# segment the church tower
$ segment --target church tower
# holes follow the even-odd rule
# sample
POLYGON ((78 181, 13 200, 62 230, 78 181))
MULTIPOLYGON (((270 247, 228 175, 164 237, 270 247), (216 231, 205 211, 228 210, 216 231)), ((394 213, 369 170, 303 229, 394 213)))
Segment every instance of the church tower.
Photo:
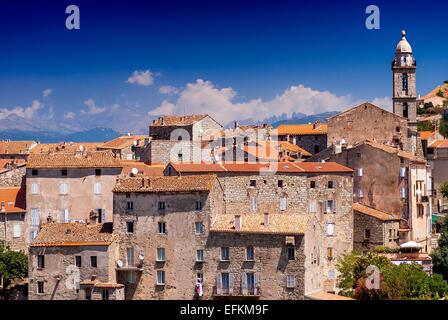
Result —
POLYGON ((392 63, 393 83, 393 112, 408 119, 409 125, 409 129, 412 133, 417 131, 417 122, 416 118, 417 114, 416 75, 416 61, 413 56, 411 47, 409 43, 406 39, 406 35, 405 31, 402 31, 402 37, 396 46, 395 57, 392 63))

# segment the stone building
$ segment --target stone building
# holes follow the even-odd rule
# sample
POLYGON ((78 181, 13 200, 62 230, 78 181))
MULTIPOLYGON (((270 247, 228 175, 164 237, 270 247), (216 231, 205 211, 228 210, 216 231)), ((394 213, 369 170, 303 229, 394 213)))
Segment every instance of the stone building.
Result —
POLYGON ((26 165, 26 161, 21 159, 0 159, 0 187, 19 187, 25 184, 26 165))
POLYGON ((359 203, 353 203, 354 219, 354 235, 353 233, 354 242, 353 249, 365 252, 374 250, 376 246, 381 246, 389 248, 397 248, 399 245, 399 223, 401 218, 398 214, 394 215, 378 210, 369 207, 359 203))
POLYGON ((311 124, 301 124, 281 125, 275 130, 273 130, 273 136, 280 141, 287 141, 300 147, 304 149, 308 152, 312 154, 316 154, 323 150, 327 147, 327 135, 328 129, 327 124, 321 123, 317 121, 311 124))
POLYGON ((25 223, 26 209, 26 196, 25 187, 15 187, 13 188, 0 188, 0 242, 3 246, 16 251, 26 251, 25 238, 25 233, 26 227, 25 223))
POLYGON ((202 162, 204 157, 210 162, 210 150, 202 150, 204 138, 213 135, 218 135, 222 130, 222 126, 208 115, 183 115, 181 116, 163 116, 153 121, 149 128, 149 135, 151 138, 151 142, 149 146, 148 156, 152 164, 166 164, 171 161, 182 162, 187 161, 202 162))
POLYGON ((371 141, 365 141, 351 146, 344 145, 331 147, 325 152, 316 155, 310 160, 319 161, 333 161, 354 169, 354 187, 353 192, 355 201, 377 210, 385 212, 393 216, 399 214, 402 219, 400 223, 400 244, 411 240, 420 243, 426 251, 430 249, 431 204, 430 194, 432 193, 429 172, 425 160, 414 156, 408 152, 386 145, 371 141))
POLYGON ((428 146, 428 150, 427 155, 428 162, 432 170, 433 185, 434 195, 435 195, 434 202, 434 213, 443 214, 448 212, 448 201, 445 199, 443 197, 439 190, 441 184, 448 181, 448 140, 435 140, 428 146))
POLYGON ((224 209, 222 199, 222 189, 216 177, 209 175, 193 177, 140 177, 119 179, 114 189, 114 231, 120 243, 117 271, 117 280, 125 285, 125 299, 192 299, 197 278, 205 278, 204 293, 207 297, 211 296, 211 284, 212 274, 206 272, 202 259, 205 255, 210 227, 212 211, 219 215, 224 209))
POLYGON ((30 151, 33 147, 38 144, 34 141, 18 141, 4 140, 0 142, 0 159, 21 159, 26 160, 30 151))
POLYGON ((149 147, 150 140, 149 136, 137 135, 128 135, 122 136, 107 142, 98 146, 96 150, 102 151, 109 150, 117 157, 123 160, 149 160, 147 155, 149 147))
POLYGON ((320 290, 321 262, 315 242, 322 229, 316 225, 316 218, 308 214, 300 215, 280 212, 250 213, 242 210, 240 214, 227 213, 221 183, 214 175, 125 178, 118 180, 114 193, 114 232, 120 240, 120 259, 117 263, 117 281, 125 285, 126 299, 193 299, 196 285, 200 284, 203 294, 201 299, 303 299, 306 291, 320 290))
POLYGON ((325 230, 315 236, 315 239, 305 243, 312 244, 313 248, 308 251, 311 261, 318 261, 320 275, 316 277, 308 277, 306 281, 315 279, 316 283, 306 283, 307 291, 336 291, 335 282, 337 275, 335 265, 336 257, 353 249, 353 214, 352 210, 353 192, 353 170, 335 163, 312 163, 298 162, 288 163, 280 162, 278 163, 230 163, 202 164, 170 163, 165 170, 165 175, 181 175, 216 174, 223 188, 226 213, 234 216, 242 213, 263 215, 265 213, 275 214, 294 215, 300 220, 311 215, 316 218, 314 226, 317 230, 325 230))
POLYGON ((98 146, 102 145, 102 142, 61 142, 59 143, 39 143, 30 150, 30 154, 40 154, 63 153, 72 153, 82 151, 86 152, 97 151, 98 146))
POLYGON ((49 223, 43 224, 39 233, 31 244, 29 251, 29 300, 124 300, 124 286, 115 282, 115 266, 117 247, 112 231, 112 223, 96 224, 76 223, 49 223))
POLYGON ((28 159, 26 177, 27 205, 29 214, 27 218, 29 241, 35 236, 41 224, 48 221, 63 222, 88 220, 94 215, 99 222, 112 221, 112 212, 113 202, 112 189, 118 176, 122 170, 122 162, 109 151, 94 151, 90 152, 79 151, 73 153, 31 154, 28 159))

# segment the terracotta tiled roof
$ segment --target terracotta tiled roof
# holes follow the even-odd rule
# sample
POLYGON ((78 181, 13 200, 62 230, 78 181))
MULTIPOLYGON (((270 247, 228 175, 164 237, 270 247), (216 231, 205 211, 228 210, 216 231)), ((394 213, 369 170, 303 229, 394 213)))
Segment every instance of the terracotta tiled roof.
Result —
POLYGON ((210 231, 213 232, 238 233, 269 234, 296 235, 304 234, 311 217, 288 214, 273 213, 269 215, 269 222, 267 226, 264 225, 264 214, 254 214, 245 214, 241 215, 241 226, 240 230, 236 230, 234 226, 235 219, 235 215, 225 214, 217 215, 212 224, 210 231))
POLYGON ((228 163, 211 164, 205 163, 169 163, 178 173, 194 173, 201 172, 208 173, 231 172, 254 172, 267 171, 283 173, 352 173, 353 170, 334 162, 327 162, 323 163, 319 162, 284 162, 262 163, 246 163, 240 162, 232 163, 226 162, 228 163))
POLYGON ((121 178, 117 179, 117 182, 112 192, 180 192, 203 191, 210 191, 216 181, 216 176, 212 175, 195 175, 193 176, 174 176, 152 177, 143 177, 121 178))
POLYGON ((428 147, 431 148, 440 149, 444 149, 448 148, 448 139, 446 140, 436 140, 429 145, 428 147))
POLYGON ((331 119, 336 118, 349 113, 356 112, 358 108, 359 109, 363 108, 366 109, 370 107, 371 108, 376 109, 384 113, 388 114, 397 118, 402 118, 400 119, 406 120, 407 119, 403 117, 390 111, 384 109, 371 103, 367 102, 363 102, 363 103, 357 105, 349 108, 346 110, 333 116, 327 119, 331 119))
POLYGON ((96 224, 91 225, 83 223, 45 223, 41 228, 31 245, 33 247, 74 246, 109 245, 113 240, 112 223, 96 224))
POLYGON ((421 140, 428 140, 430 138, 434 136, 434 132, 430 131, 420 131, 420 136, 421 140))
POLYGON ((22 188, 16 187, 18 188, 0 188, 0 214, 4 209, 6 213, 21 213, 26 211, 26 191, 24 187, 22 188))
POLYGON ((128 147, 133 145, 135 142, 138 147, 140 145, 141 141, 145 139, 149 139, 149 136, 139 135, 132 135, 130 136, 126 135, 117 138, 113 140, 107 142, 97 147, 100 149, 113 149, 120 150, 128 147))
POLYGON ((391 260, 399 261, 402 260, 409 260, 420 261, 424 260, 426 261, 430 261, 433 259, 429 255, 425 253, 414 252, 412 253, 383 253, 379 254, 385 256, 391 260))
POLYGON ((354 210, 361 213, 378 219, 384 221, 398 221, 402 219, 397 215, 384 212, 364 205, 359 203, 354 203, 353 206, 353 210, 354 210))
POLYGON ((343 296, 325 292, 323 291, 319 291, 309 294, 307 294, 306 297, 307 298, 311 300, 350 300, 354 301, 355 299, 343 296))
POLYGON ((22 167, 26 165, 26 161, 21 159, 0 159, 0 173, 6 172, 12 169, 13 168, 18 168, 22 167))
POLYGON ((63 142, 59 143, 49 143, 43 144, 41 143, 32 148, 30 152, 31 154, 40 153, 52 153, 59 152, 63 153, 67 152, 71 153, 80 150, 80 148, 86 151, 96 151, 98 146, 99 146, 103 143, 101 142, 63 142))
POLYGON ((353 147, 354 148, 355 148, 360 145, 364 144, 368 145, 377 149, 379 149, 391 154, 396 154, 400 157, 407 159, 413 162, 425 163, 426 161, 422 158, 418 158, 407 152, 391 146, 379 143, 372 141, 367 140, 360 143, 353 147))
POLYGON ((163 173, 166 166, 162 164, 154 165, 149 165, 143 162, 130 160, 122 160, 121 162, 123 167, 122 174, 122 176, 130 176, 132 169, 136 168, 138 171, 139 176, 141 174, 147 176, 163 176, 163 173))
POLYGON ((37 143, 34 141, 0 141, 0 154, 9 154, 13 155, 17 154, 21 154, 25 155, 29 153, 30 149, 37 143))
POLYGON ((157 118, 159 119, 154 120, 151 126, 185 126, 190 125, 203 119, 208 116, 205 114, 201 115, 197 114, 195 115, 169 115, 161 117, 157 118))
POLYGON ((91 286, 93 286, 97 288, 121 288, 125 286, 123 284, 115 283, 105 283, 98 281, 100 280, 94 279, 96 280, 83 280, 79 282, 80 285, 91 286))
POLYGON ((29 154, 27 166, 29 168, 118 168, 122 167, 121 161, 117 158, 109 151, 95 151, 91 152, 63 153, 41 154, 29 154))
POLYGON ((304 156, 311 156, 311 153, 310 153, 304 149, 296 145, 285 141, 284 141, 279 142, 279 143, 282 150, 286 150, 295 153, 299 152, 304 156))
POLYGON ((302 124, 280 125, 277 129, 277 135, 323 135, 328 133, 328 125, 325 123, 320 123, 318 124, 302 124))

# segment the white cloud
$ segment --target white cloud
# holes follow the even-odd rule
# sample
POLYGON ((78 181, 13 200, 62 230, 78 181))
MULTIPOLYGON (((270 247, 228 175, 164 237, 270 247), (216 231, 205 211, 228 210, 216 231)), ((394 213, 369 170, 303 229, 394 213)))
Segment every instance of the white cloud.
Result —
POLYGON ((308 115, 330 111, 343 110, 353 103, 353 99, 350 95, 342 96, 338 96, 328 91, 319 91, 302 85, 292 86, 288 88, 281 94, 271 100, 265 101, 259 98, 240 103, 233 101, 238 94, 231 88, 216 88, 212 82, 199 79, 194 83, 187 84, 186 88, 180 92, 178 99, 173 103, 166 100, 148 114, 153 116, 166 114, 199 113, 208 113, 218 121, 224 124, 228 124, 233 120, 245 120, 249 119, 259 121, 275 115, 285 114, 289 117, 295 112, 301 112, 308 115))
POLYGON ((127 83, 140 85, 143 86, 151 86, 154 82, 154 75, 150 70, 140 71, 137 70, 132 73, 132 75, 127 79, 127 83))
POLYGON ((164 94, 170 95, 179 94, 181 90, 173 86, 167 85, 163 86, 162 85, 159 89, 159 93, 164 94))
POLYGON ((25 108, 21 107, 16 107, 11 109, 5 108, 0 108, 0 120, 5 118, 11 115, 15 115, 20 117, 23 118, 29 119, 33 118, 38 110, 41 109, 42 105, 39 100, 33 100, 30 106, 25 108))
POLYGON ((51 95, 52 93, 52 89, 50 88, 48 88, 44 90, 43 91, 42 93, 43 97, 47 97, 51 95))
POLYGON ((77 115, 73 112, 68 112, 64 114, 64 118, 67 119, 74 119, 76 116, 77 115))
POLYGON ((81 110, 81 113, 84 114, 89 114, 94 115, 92 114, 97 114, 105 112, 107 108, 105 107, 100 107, 96 106, 95 102, 93 99, 89 99, 83 102, 88 108, 88 110, 81 110))
POLYGON ((377 97, 372 100, 371 103, 389 111, 392 111, 392 99, 389 97, 377 97))

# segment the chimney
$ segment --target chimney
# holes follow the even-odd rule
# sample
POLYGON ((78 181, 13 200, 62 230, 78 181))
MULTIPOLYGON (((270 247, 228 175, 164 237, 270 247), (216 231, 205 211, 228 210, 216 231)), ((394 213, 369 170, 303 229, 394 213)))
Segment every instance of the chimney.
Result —
POLYGON ((269 212, 265 212, 264 215, 264 226, 268 226, 269 224, 270 217, 269 212))
POLYGON ((239 126, 239 125, 238 121, 234 121, 234 127, 236 130, 239 126))
POLYGON ((235 215, 234 226, 234 227, 236 231, 240 231, 241 229, 242 224, 242 220, 241 215, 237 214, 239 215, 235 215))

